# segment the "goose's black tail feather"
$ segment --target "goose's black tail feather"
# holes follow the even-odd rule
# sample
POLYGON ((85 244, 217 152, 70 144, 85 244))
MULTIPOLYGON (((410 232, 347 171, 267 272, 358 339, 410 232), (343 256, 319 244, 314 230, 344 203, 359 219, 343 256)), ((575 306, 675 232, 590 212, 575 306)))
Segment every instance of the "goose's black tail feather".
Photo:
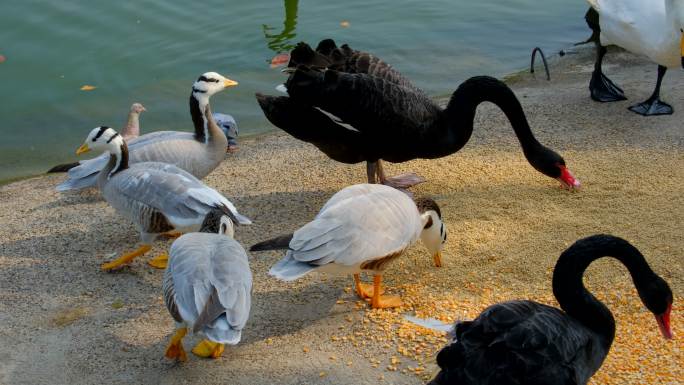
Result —
POLYGON ((260 242, 251 246, 249 250, 252 251, 259 251, 272 250, 287 249, 289 246, 289 244, 293 237, 293 233, 276 237, 275 238, 260 242))
POLYGON ((79 162, 74 162, 72 163, 60 164, 53 167, 47 171, 47 173, 51 173, 66 172, 75 167, 79 165, 79 162))

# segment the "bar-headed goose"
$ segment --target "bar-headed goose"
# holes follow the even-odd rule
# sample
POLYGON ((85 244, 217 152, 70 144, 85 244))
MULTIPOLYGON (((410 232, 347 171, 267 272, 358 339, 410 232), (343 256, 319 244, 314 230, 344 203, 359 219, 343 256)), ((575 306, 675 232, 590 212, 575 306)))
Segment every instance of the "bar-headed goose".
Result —
MULTIPOLYGON (((128 142, 134 138, 138 137, 140 134, 140 124, 139 119, 142 112, 146 111, 146 108, 140 103, 133 103, 130 108, 126 124, 123 128, 120 133, 124 139, 124 140, 128 142)), ((66 172, 73 168, 91 160, 82 161, 62 164, 53 167, 46 172, 48 173, 66 172)), ((106 160, 107 154, 102 155, 106 160)))
POLYGON ((251 251, 282 249, 288 250, 284 258, 271 268, 270 274, 282 280, 294 280, 313 270, 340 275, 354 274, 357 294, 362 298, 370 298, 372 308, 380 308, 402 306, 399 297, 380 296, 381 276, 388 263, 398 257, 420 237, 433 257, 436 265, 441 267, 441 249, 446 240, 446 234, 439 207, 432 199, 424 198, 413 200, 406 194, 392 187, 376 184, 360 184, 345 188, 332 196, 313 220, 293 233, 252 245, 251 251), (363 270, 374 273, 374 286, 362 284, 359 275, 363 270))
MULTIPOLYGON (((75 153, 79 154, 92 150, 106 150, 110 155, 109 161, 98 177, 98 185, 105 199, 123 216, 134 222, 140 231, 142 244, 138 249, 102 266, 103 270, 111 270, 127 263, 150 250, 150 244, 161 234, 173 231, 185 232, 198 231, 206 214, 215 208, 235 217, 239 224, 251 224, 250 220, 239 213, 231 202, 215 190, 205 185, 191 174, 173 165, 159 162, 142 162, 129 165, 127 144, 115 130, 108 127, 97 127, 91 131, 83 144, 75 153)), ((152 266, 162 268, 166 266, 167 255, 161 255, 151 261, 152 266)))
MULTIPOLYGON (((226 78, 215 72, 207 72, 199 77, 192 87, 192 91, 189 100, 190 112, 194 126, 194 132, 166 131, 159 131, 143 135, 133 139, 128 144, 131 164, 146 161, 162 162, 172 164, 201 179, 213 171, 224 158, 227 145, 227 140, 221 129, 217 126, 210 109, 209 100, 212 95, 227 88, 239 84, 234 81, 226 78)), ((57 191, 66 191, 96 186, 97 174, 106 166, 109 157, 106 153, 96 158, 86 161, 69 171, 67 180, 62 183, 57 187, 57 191)))
POLYGON ((635 53, 646 56, 658 64, 657 79, 653 93, 647 100, 629 107, 631 111, 645 116, 673 114, 673 107, 660 100, 660 89, 662 80, 668 68, 676 68, 684 65, 684 0, 587 0, 591 7, 585 18, 587 23, 594 32, 592 36, 600 36, 595 40, 597 56, 589 87, 591 98, 601 102, 612 102, 626 99, 622 90, 602 73, 602 60, 607 51, 606 46, 613 44, 635 53))
POLYGON ((175 241, 170 250, 169 264, 164 274, 163 287, 164 299, 169 312, 177 323, 177 329, 168 346, 165 355, 169 358, 185 361, 186 355, 181 342, 189 328, 192 332, 203 334, 206 338, 194 347, 192 352, 198 356, 217 358, 224 351, 224 344, 236 345, 240 340, 241 332, 249 317, 251 302, 252 276, 246 252, 240 244, 233 239, 233 220, 221 210, 212 210, 207 214, 199 232, 185 234, 175 241))

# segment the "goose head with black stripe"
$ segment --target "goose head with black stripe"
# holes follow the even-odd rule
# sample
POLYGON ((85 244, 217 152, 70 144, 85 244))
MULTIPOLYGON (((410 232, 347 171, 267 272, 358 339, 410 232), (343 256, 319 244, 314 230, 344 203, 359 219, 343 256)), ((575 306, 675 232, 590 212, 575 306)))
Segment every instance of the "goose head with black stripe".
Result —
POLYGON ((441 251, 447 239, 447 235, 446 228, 441 216, 441 210, 435 201, 430 198, 422 197, 414 200, 423 221, 423 229, 421 232, 420 237, 423 243, 433 257, 434 263, 436 267, 442 267, 441 255, 441 251))
POLYGON ((98 184, 103 183, 117 173, 128 168, 128 148, 124 139, 120 134, 113 129, 107 126, 100 126, 91 130, 84 142, 76 151, 76 155, 80 155, 91 150, 103 150, 110 153, 110 160, 106 167, 101 171, 98 184))
POLYGON ((227 88, 237 86, 238 82, 227 78, 215 72, 206 72, 199 77, 192 87, 192 91, 189 101, 191 114, 195 130, 195 136, 198 141, 205 143, 212 139, 212 132, 221 132, 221 136, 223 136, 222 132, 215 122, 210 109, 209 100, 211 96, 227 88), (215 129, 210 130, 211 125, 215 126, 215 129))

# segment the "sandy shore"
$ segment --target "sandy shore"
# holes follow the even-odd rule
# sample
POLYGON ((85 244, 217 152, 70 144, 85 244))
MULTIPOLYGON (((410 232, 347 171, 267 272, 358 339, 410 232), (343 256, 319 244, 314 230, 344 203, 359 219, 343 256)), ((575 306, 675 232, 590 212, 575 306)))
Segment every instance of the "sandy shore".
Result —
MULTIPOLYGON (((157 384, 420 384, 435 371, 434 353, 446 342, 443 336, 404 325, 399 314, 405 312, 451 320, 474 317, 488 304, 507 299, 528 298, 555 305, 550 289, 551 270, 559 253, 577 238, 599 232, 613 233, 632 241, 646 256, 655 270, 671 283, 676 299, 672 320, 676 341, 662 340, 652 316, 642 306, 624 268, 606 259, 594 264, 586 276, 587 285, 613 310, 618 323, 618 337, 606 362, 592 384, 674 384, 684 376, 684 359, 681 297, 684 293, 683 210, 684 149, 684 79, 676 69, 666 75, 662 96, 677 109, 673 116, 645 118, 626 111, 627 106, 650 96, 656 75, 656 66, 625 53, 608 55, 605 70, 630 98, 627 102, 601 104, 590 101, 587 87, 593 60, 591 51, 559 57, 552 67, 552 82, 523 73, 509 78, 540 141, 561 152, 584 187, 578 194, 560 191, 557 182, 534 171, 525 161, 504 115, 490 104, 479 108, 474 136, 465 150, 443 159, 389 165, 390 172, 417 171, 429 180, 413 191, 434 197, 442 207, 449 232, 444 268, 436 269, 421 244, 416 246, 386 273, 388 291, 402 295, 407 305, 399 311, 371 311, 350 292, 351 280, 313 274, 293 283, 280 283, 266 274, 268 269, 280 256, 276 253, 255 254, 251 260, 254 282, 252 314, 240 346, 227 348, 223 357, 215 361, 190 356, 189 362, 175 365, 162 357, 174 325, 161 300, 161 272, 146 266, 144 257, 116 274, 101 273, 99 266, 109 255, 131 249, 139 239, 135 230, 94 193, 60 195, 53 189, 64 177, 57 174, 0 186, 0 347, 0 383, 5 384, 157 384)), ((312 146, 280 133, 242 140, 240 152, 230 155, 205 181, 229 197, 256 224, 238 228, 236 238, 244 245, 292 230, 309 220, 328 197, 344 186, 365 181, 364 165, 342 165, 329 160, 312 146)), ((162 252, 171 242, 157 242, 154 252, 162 252)), ((196 339, 185 339, 187 349, 196 339)))

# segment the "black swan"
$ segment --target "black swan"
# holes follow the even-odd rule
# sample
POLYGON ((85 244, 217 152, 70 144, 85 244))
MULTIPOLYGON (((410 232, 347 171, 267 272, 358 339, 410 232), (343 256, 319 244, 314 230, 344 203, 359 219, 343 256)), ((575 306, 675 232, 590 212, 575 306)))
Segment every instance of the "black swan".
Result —
POLYGON ((668 284, 652 270, 640 252, 624 239, 608 235, 595 235, 577 241, 560 255, 553 273, 553 292, 563 310, 531 301, 513 301, 496 304, 483 311, 474 321, 456 323, 454 340, 437 354, 437 362, 441 369, 429 385, 508 384, 585 384, 602 364, 608 353, 615 336, 615 321, 609 309, 585 289, 582 279, 583 273, 594 260, 607 256, 616 258, 628 268, 643 304, 654 314, 664 338, 671 339, 670 318, 673 296, 668 284))
POLYGON ((452 154, 463 148, 470 138, 477 106, 484 101, 490 101, 502 109, 511 123, 529 163, 541 173, 559 180, 564 187, 575 190, 580 184, 566 167, 564 159, 557 153, 538 142, 531 131, 521 105, 512 91, 502 82, 494 78, 481 76, 465 80, 454 93, 446 109, 441 108, 423 92, 410 84, 408 80, 372 55, 335 47, 331 50, 348 59, 330 60, 336 54, 328 54, 320 45, 317 51, 310 50, 308 60, 296 61, 299 55, 293 50, 292 60, 298 67, 290 69, 291 73, 285 85, 289 96, 256 95, 258 102, 269 121, 296 138, 313 144, 331 158, 344 163, 367 162, 368 182, 375 183, 377 175, 381 183, 404 189, 423 180, 411 174, 392 178, 385 177, 380 160, 403 162, 417 158, 434 159, 452 154), (337 68, 348 72, 337 71, 330 68, 337 68), (365 72, 353 72, 365 68, 365 72))

